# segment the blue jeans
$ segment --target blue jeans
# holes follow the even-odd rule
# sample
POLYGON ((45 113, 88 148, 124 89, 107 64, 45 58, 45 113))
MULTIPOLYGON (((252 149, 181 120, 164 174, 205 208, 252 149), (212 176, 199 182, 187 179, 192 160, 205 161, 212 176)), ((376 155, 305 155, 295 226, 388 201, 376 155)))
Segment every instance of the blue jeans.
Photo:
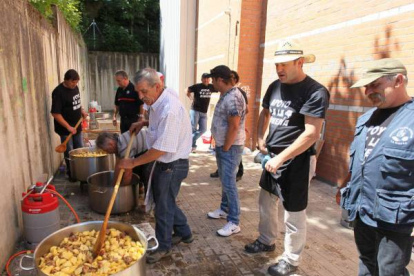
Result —
POLYGON ((375 228, 367 225, 361 221, 358 216, 355 221, 354 233, 356 245, 359 252, 359 271, 358 276, 409 276, 410 274, 406 268, 410 261, 413 242, 413 238, 409 235, 412 233, 402 233, 375 228))
POLYGON ((190 109, 190 116, 192 128, 192 147, 196 149, 196 142, 199 137, 206 131, 207 127, 207 113, 204 113, 190 109), (197 130, 197 126, 199 127, 197 130))
POLYGON ((241 159, 242 154, 243 150, 243 146, 239 145, 232 145, 228 151, 223 151, 223 147, 216 147, 216 156, 217 164, 219 175, 222 185, 222 197, 221 202, 220 209, 228 213, 227 220, 232 222, 237 225, 239 224, 240 210, 240 205, 237 187, 236 184, 236 176, 241 159))
POLYGON ((156 223, 155 227, 156 237, 158 240, 160 250, 169 250, 172 246, 172 232, 181 237, 187 238, 192 234, 185 215, 175 202, 178 195, 182 181, 187 177, 189 169, 189 159, 180 159, 170 163, 157 162, 156 166, 153 173, 152 187, 155 205, 155 217, 156 223))
MULTIPOLYGON (((76 131, 78 132, 74 135, 72 137, 68 142, 66 146, 66 152, 65 150, 64 155, 66 166, 66 173, 69 177, 71 173, 70 167, 69 156, 69 152, 74 149, 80 148, 84 146, 83 143, 83 136, 81 131, 76 131)), ((60 135, 61 143, 66 139, 68 135, 62 135, 61 137, 60 135)))

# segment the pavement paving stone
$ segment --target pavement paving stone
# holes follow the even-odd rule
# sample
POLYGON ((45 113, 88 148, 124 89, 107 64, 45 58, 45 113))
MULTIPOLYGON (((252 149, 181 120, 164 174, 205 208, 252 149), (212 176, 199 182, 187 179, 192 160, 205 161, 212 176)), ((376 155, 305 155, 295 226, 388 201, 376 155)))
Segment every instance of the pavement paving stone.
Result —
MULTIPOLYGON (((276 251, 267 253, 251 254, 244 252, 244 245, 253 241, 258 237, 259 208, 258 203, 259 188, 258 183, 262 170, 260 164, 253 163, 253 155, 243 155, 244 175, 241 181, 237 182, 241 204, 241 232, 226 238, 217 236, 216 232, 227 222, 223 219, 208 219, 206 213, 219 208, 221 196, 221 180, 208 176, 216 170, 215 156, 211 155, 205 147, 190 155, 190 172, 188 178, 183 182, 177 202, 187 217, 195 239, 191 244, 181 243, 173 247, 172 255, 155 264, 146 266, 148 276, 168 275, 199 276, 237 276, 267 275, 267 268, 276 262, 278 258, 283 252, 284 227, 283 222, 283 207, 279 206, 279 235, 276 244, 276 251)), ((308 220, 308 239, 297 275, 306 276, 348 276, 357 274, 358 255, 354 244, 352 231, 339 225, 341 211, 335 202, 336 188, 313 179, 309 195, 308 220)), ((104 216, 91 210, 88 203, 88 194, 86 190, 81 191, 79 183, 71 183, 62 175, 57 174, 54 183, 59 191, 72 205, 82 221, 103 220, 104 216)), ((136 225, 146 233, 154 232, 154 216, 144 213, 142 208, 138 207, 132 211, 125 214, 112 215, 110 219, 136 225)), ((75 223, 74 217, 61 201, 60 208, 62 227, 75 223)), ((22 276, 35 274, 19 271, 16 264, 20 258, 16 258, 13 268, 22 276)), ((23 247, 23 242, 16 246, 16 252, 23 247)), ((412 263, 409 271, 414 271, 412 263)))

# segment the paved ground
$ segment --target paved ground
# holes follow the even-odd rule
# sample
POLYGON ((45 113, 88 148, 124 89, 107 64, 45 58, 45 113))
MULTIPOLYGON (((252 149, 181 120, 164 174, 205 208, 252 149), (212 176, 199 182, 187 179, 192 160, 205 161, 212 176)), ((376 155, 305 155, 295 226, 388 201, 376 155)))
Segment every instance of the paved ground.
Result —
MULTIPOLYGON (((199 276, 210 275, 266 275, 267 269, 283 251, 284 226, 279 227, 280 234, 275 252, 266 254, 252 255, 245 253, 243 249, 245 244, 252 241, 257 237, 258 213, 258 181, 261 171, 260 165, 253 163, 253 157, 248 155, 243 156, 245 168, 245 174, 238 185, 242 211, 241 220, 241 232, 228 238, 218 237, 215 232, 225 224, 225 220, 211 220, 206 217, 207 212, 218 208, 221 196, 221 188, 219 180, 210 178, 209 174, 215 170, 215 157, 206 151, 191 155, 191 167, 189 176, 183 183, 178 200, 178 204, 184 211, 187 216, 195 237, 195 241, 191 245, 181 244, 173 248, 173 255, 154 265, 147 265, 147 275, 195 275, 199 276)), ((352 231, 343 227, 339 223, 341 211, 334 201, 335 188, 314 179, 311 185, 308 213, 308 238, 301 265, 297 275, 308 276, 342 276, 357 275, 357 254, 353 239, 352 231)), ((88 196, 86 192, 80 192, 79 183, 71 183, 65 180, 63 176, 58 176, 54 182, 59 190, 68 200, 72 204, 82 221, 97 220, 102 220, 103 216, 91 211, 88 205, 88 196)), ((111 220, 121 221, 133 224, 138 224, 148 222, 154 225, 154 219, 137 208, 133 212, 116 216, 111 216, 111 220)), ((74 223, 73 217, 65 206, 61 205, 61 211, 62 227, 74 223)), ((283 222, 283 208, 279 207, 280 221, 283 222)), ((32 275, 29 273, 19 272, 19 275, 32 275)), ((409 270, 414 271, 412 263, 409 270)))

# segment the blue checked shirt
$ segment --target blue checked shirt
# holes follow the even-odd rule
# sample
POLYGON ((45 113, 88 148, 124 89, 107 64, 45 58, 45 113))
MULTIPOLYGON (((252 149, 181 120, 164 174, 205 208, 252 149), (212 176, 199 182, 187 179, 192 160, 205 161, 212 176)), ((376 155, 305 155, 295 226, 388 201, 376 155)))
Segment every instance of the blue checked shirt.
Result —
POLYGON ((220 147, 224 145, 228 129, 228 118, 232 116, 241 116, 237 135, 232 145, 244 145, 245 141, 245 120, 246 104, 245 100, 243 96, 237 87, 234 87, 221 96, 215 108, 214 114, 212 122, 212 128, 211 132, 216 142, 216 146, 220 147))

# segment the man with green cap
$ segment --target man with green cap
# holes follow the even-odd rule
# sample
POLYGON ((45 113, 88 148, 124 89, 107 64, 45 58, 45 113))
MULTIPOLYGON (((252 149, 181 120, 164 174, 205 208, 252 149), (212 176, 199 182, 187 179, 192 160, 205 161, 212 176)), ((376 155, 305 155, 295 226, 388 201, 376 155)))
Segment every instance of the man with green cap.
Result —
POLYGON ((371 62, 364 71, 363 77, 350 88, 365 87, 365 95, 375 107, 360 117, 357 122, 353 142, 350 148, 350 161, 348 183, 341 191, 341 207, 348 211, 350 221, 354 221, 354 232, 355 240, 359 254, 359 275, 374 275, 389 276, 410 275, 406 267, 410 261, 413 240, 411 236, 414 224, 414 101, 407 93, 407 71, 403 64, 395 59, 388 58, 371 62))

